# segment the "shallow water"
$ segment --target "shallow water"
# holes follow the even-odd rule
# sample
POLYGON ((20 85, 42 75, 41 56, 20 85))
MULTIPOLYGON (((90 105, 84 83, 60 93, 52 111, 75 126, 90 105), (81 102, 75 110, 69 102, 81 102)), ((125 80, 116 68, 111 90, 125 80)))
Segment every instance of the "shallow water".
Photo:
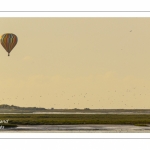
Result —
POLYGON ((27 132, 29 133, 38 132, 60 133, 94 133, 150 133, 150 126, 143 126, 125 125, 21 125, 16 128, 13 128, 0 130, 0 132, 27 132))
POLYGON ((137 114, 150 114, 149 112, 34 112, 32 113, 0 113, 1 114, 126 114, 124 115, 129 114, 134 114, 132 115, 137 114))

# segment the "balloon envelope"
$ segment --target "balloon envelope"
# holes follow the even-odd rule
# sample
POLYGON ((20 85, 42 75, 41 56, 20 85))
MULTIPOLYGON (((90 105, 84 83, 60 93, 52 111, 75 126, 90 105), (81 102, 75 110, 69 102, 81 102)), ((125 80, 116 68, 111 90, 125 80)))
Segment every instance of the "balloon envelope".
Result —
POLYGON ((16 45, 18 40, 17 36, 16 35, 11 33, 6 33, 8 34, 3 34, 1 37, 1 44, 8 53, 8 57, 9 55, 9 54, 16 45))

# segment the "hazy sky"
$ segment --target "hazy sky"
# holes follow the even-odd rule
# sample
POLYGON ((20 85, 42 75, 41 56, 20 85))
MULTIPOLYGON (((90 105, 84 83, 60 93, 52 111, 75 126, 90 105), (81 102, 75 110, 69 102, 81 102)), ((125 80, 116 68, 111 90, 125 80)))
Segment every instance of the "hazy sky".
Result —
POLYGON ((15 33, 18 37, 18 43, 8 57, 6 52, 2 46, 0 46, 0 104, 5 104, 21 106, 31 106, 51 108, 116 108, 120 109, 125 108, 150 108, 150 18, 0 18, 0 34, 9 33, 15 33))

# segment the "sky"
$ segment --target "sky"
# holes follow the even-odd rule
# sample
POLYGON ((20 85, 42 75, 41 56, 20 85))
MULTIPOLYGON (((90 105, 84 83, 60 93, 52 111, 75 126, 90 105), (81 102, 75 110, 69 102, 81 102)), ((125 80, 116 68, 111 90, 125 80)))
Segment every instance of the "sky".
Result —
POLYGON ((0 35, 7 33, 13 33, 17 35, 18 39, 18 43, 12 51, 9 56, 2 46, 0 46, 0 67, 1 71, 0 76, 0 104, 14 105, 24 107, 37 107, 70 109, 74 108, 109 109, 150 109, 150 43, 150 18, 0 18, 0 35))

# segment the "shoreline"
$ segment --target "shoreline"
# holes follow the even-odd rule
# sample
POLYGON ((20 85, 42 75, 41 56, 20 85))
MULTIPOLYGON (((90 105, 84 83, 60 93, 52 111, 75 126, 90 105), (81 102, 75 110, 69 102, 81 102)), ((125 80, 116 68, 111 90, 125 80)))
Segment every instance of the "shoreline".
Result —
POLYGON ((17 125, 19 126, 15 128, 11 128, 0 130, 1 133, 8 132, 23 132, 34 133, 40 132, 40 133, 44 132, 49 133, 150 133, 150 126, 144 127, 146 126, 142 126, 126 125, 17 125))
POLYGON ((40 115, 45 114, 108 114, 112 115, 110 114, 114 115, 112 114, 120 115, 118 114, 123 115, 131 115, 129 114, 134 115, 138 114, 136 115, 140 114, 138 115, 142 114, 140 115, 145 114, 146 114, 150 115, 150 112, 140 112, 142 113, 138 112, 105 112, 107 113, 103 112, 105 113, 101 112, 40 112, 26 113, 22 112, 24 113, 0 113, 1 114, 40 114, 38 115, 42 114, 40 115))

